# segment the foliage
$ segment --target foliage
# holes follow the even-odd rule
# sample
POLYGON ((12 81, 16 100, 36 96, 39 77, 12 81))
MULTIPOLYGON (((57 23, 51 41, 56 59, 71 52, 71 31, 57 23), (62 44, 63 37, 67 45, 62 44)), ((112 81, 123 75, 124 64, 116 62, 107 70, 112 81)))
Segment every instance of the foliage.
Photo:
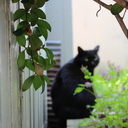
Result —
POLYGON ((120 13, 124 8, 125 7, 123 7, 117 3, 115 3, 111 8, 111 13, 114 15, 116 15, 120 13))
MULTIPOLYGON (((47 0, 21 0, 22 5, 23 3, 23 8, 16 10, 13 16, 14 22, 18 20, 19 21, 20 21, 18 25, 17 24, 17 29, 12 33, 16 36, 16 40, 21 47, 22 45, 22 49, 23 49, 20 53, 17 60, 17 64, 19 68, 21 71, 25 68, 29 69, 30 71, 34 72, 34 75, 31 76, 26 79, 23 84, 22 89, 24 91, 25 91, 30 88, 31 85, 33 84, 35 90, 36 90, 41 87, 42 87, 42 92, 43 92, 45 87, 45 83, 46 81, 49 85, 49 81, 48 77, 43 74, 45 69, 46 70, 47 70, 55 65, 55 61, 53 60, 54 56, 52 52, 47 48, 46 49, 44 43, 40 38, 42 35, 46 41, 48 37, 48 31, 51 31, 51 27, 49 23, 46 20, 46 16, 44 12, 39 8, 43 7, 46 1, 47 0), (41 56, 41 50, 43 50, 46 54, 47 58, 46 56, 45 58, 41 56)), ((20 2, 20 0, 12 0, 13 3, 20 2)))
MULTIPOLYGON (((88 78, 92 80, 92 85, 96 91, 97 96, 96 103, 93 107, 94 109, 90 118, 85 119, 78 125, 81 126, 87 126, 91 128, 114 128, 127 128, 128 126, 128 109, 127 111, 128 105, 128 68, 122 69, 121 70, 119 66, 116 66, 113 64, 109 62, 108 64, 109 68, 108 72, 102 73, 102 75, 97 75, 91 76, 87 74, 85 74, 85 78, 87 79, 88 78), (96 89, 97 87, 98 89, 98 90, 96 89)), ((88 69, 83 70, 86 72, 87 70, 88 69)), ((86 86, 87 88, 87 85, 86 86)))

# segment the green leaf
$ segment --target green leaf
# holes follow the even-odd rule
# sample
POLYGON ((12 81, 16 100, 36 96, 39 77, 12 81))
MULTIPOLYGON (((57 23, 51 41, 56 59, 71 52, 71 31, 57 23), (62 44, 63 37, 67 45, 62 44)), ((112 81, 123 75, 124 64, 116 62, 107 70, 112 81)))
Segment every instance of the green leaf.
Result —
POLYGON ((23 27, 21 28, 19 28, 15 31, 12 33, 16 36, 20 36, 24 33, 27 32, 27 29, 23 27))
POLYGON ((85 84, 78 84, 78 86, 83 87, 85 87, 85 84))
POLYGON ((36 75, 34 76, 33 85, 35 90, 36 90, 41 87, 42 83, 42 81, 40 77, 41 76, 36 75))
POLYGON ((24 47, 25 47, 26 43, 26 40, 24 35, 20 35, 22 36, 16 36, 16 40, 19 44, 20 45, 24 47))
POLYGON ((51 59, 51 61, 54 57, 53 53, 52 52, 52 51, 47 48, 43 48, 45 51, 47 55, 47 57, 51 59))
POLYGON ((30 13, 27 13, 27 15, 28 16, 24 15, 19 19, 26 20, 26 16, 29 23, 30 21, 31 23, 31 17, 30 13))
POLYGON ((26 59, 25 62, 25 67, 26 67, 30 70, 34 72, 35 72, 34 65, 33 66, 33 61, 29 59, 26 59))
POLYGON ((33 35, 29 37, 29 41, 31 45, 31 49, 34 51, 36 51, 42 46, 42 42, 37 35, 33 35))
POLYGON ((24 81, 22 88, 22 91, 25 91, 29 89, 32 84, 34 79, 34 75, 33 75, 29 77, 24 81))
POLYGON ((51 60, 51 66, 50 64, 51 67, 49 68, 53 67, 56 63, 56 61, 55 60, 51 60))
POLYGON ((37 52, 33 52, 32 50, 32 55, 31 55, 34 60, 38 62, 38 56, 39 56, 37 52))
POLYGON ((46 81, 49 86, 50 82, 49 78, 45 75, 43 75, 44 80, 46 81))
POLYGON ((48 34, 47 29, 46 29, 42 27, 39 28, 41 34, 41 36, 42 34, 45 39, 46 41, 48 37, 48 34))
POLYGON ((27 11, 31 8, 31 4, 27 2, 30 0, 23 0, 20 2, 22 2, 26 11, 27 11))
POLYGON ((39 27, 40 29, 42 27, 48 29, 50 31, 51 31, 51 27, 49 23, 43 20, 38 20, 37 24, 39 27))
MULTIPOLYGON (((27 24, 27 22, 25 21, 20 22, 17 26, 17 29, 22 28, 26 28, 27 24)), ((29 27, 29 24, 28 25, 29 27)))
POLYGON ((12 0, 12 3, 15 3, 21 1, 19 0, 12 0))
POLYGON ((44 12, 40 9, 39 9, 38 10, 37 9, 35 13, 39 18, 43 19, 46 19, 46 16, 44 12))
POLYGON ((76 94, 81 92, 85 89, 81 87, 77 87, 75 90, 74 94, 72 95, 76 95, 76 94))
POLYGON ((46 64, 45 70, 47 70, 54 66, 56 64, 55 60, 53 60, 45 59, 46 63, 46 64))
POLYGON ((30 55, 31 57, 33 50, 32 52, 31 48, 27 48, 27 50, 26 50, 28 55, 30 55))
POLYGON ((21 0, 21 3, 25 3, 24 4, 29 2, 29 0, 21 0))
POLYGON ((25 51, 22 51, 19 55, 17 60, 17 64, 19 68, 19 69, 23 69, 25 64, 25 51))
POLYGON ((33 27, 36 23, 37 25, 38 17, 38 16, 33 13, 31 13, 30 17, 31 15, 30 19, 31 17, 31 24, 33 27))
POLYGON ((120 12, 125 8, 120 5, 116 3, 111 7, 111 13, 114 15, 116 15, 120 13, 120 12))
POLYGON ((43 66, 45 68, 46 67, 46 63, 45 59, 41 56, 38 56, 38 60, 39 64, 43 66))
POLYGON ((43 93, 45 89, 45 81, 43 76, 40 76, 42 83, 42 92, 40 93, 43 93))
POLYGON ((19 9, 14 13, 13 17, 14 21, 18 20, 20 18, 25 15, 25 9, 19 9))
POLYGON ((35 5, 39 7, 38 8, 43 6, 45 4, 46 0, 36 0, 35 5))

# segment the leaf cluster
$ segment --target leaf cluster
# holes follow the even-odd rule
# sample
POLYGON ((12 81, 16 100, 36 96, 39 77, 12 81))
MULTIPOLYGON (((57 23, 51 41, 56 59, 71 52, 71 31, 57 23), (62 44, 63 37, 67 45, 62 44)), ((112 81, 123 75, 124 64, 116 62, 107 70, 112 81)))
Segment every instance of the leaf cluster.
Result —
MULTIPOLYGON (((47 76, 44 75, 44 70, 47 70, 55 65, 54 56, 52 52, 47 48, 45 48, 45 44, 44 43, 40 38, 41 36, 44 37, 45 40, 47 40, 48 36, 48 31, 52 32, 51 31, 51 27, 50 25, 46 20, 46 16, 43 10, 40 9, 40 7, 44 7, 43 6, 47 0, 21 0, 22 5, 23 3, 23 8, 21 8, 15 11, 15 12, 13 15, 14 22, 18 20, 19 22, 16 29, 13 33, 16 37, 16 40, 19 45, 22 46, 23 51, 20 52, 17 59, 17 64, 20 70, 22 70, 25 68, 29 69, 30 71, 34 72, 34 75, 31 76, 26 79, 23 84, 22 89, 24 91, 25 91, 30 88, 31 85, 33 84, 35 90, 42 86, 42 92, 43 92, 45 87, 45 83, 46 81, 49 85, 49 80, 47 76), (40 51, 43 51, 46 55, 45 59, 43 56, 42 58, 42 56, 40 51)), ((12 0, 13 3, 20 2, 20 0, 12 0)))
MULTIPOLYGON (((112 128, 116 128, 121 127, 119 128, 124 128, 128 127, 128 110, 127 112, 128 104, 128 68, 122 69, 119 68, 119 66, 114 66, 114 64, 110 64, 109 62, 109 69, 107 73, 104 73, 100 75, 97 75, 91 76, 93 86, 95 90, 98 95, 96 100, 96 104, 93 106, 94 110, 93 112, 92 110, 92 116, 90 116, 90 118, 84 120, 78 125, 81 126, 86 126, 94 128, 104 128, 108 127, 112 128)), ((90 78, 90 75, 89 76, 90 78)), ((79 91, 80 93, 80 90, 79 91)))

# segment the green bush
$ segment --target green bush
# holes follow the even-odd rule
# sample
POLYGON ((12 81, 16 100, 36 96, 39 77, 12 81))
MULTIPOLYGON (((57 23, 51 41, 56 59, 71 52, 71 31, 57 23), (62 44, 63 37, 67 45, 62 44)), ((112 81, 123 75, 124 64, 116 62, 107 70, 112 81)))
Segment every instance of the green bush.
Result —
MULTIPOLYGON (((91 76, 85 67, 83 70, 85 74, 85 78, 87 79, 91 79, 92 81, 92 83, 90 83, 94 89, 95 90, 95 94, 93 94, 97 97, 96 99, 96 103, 93 107, 94 109, 90 118, 85 119, 80 123, 79 124, 80 128, 82 126, 87 126, 90 128, 128 128, 128 68, 122 69, 121 70, 119 66, 116 66, 113 64, 109 62, 108 65, 109 69, 107 73, 105 72, 100 75, 97 75, 91 76)), ((75 91, 75 94, 80 92, 81 91, 85 88, 84 86, 86 86, 86 88, 87 91, 87 85, 85 82, 85 85, 80 85, 79 86, 75 91)))

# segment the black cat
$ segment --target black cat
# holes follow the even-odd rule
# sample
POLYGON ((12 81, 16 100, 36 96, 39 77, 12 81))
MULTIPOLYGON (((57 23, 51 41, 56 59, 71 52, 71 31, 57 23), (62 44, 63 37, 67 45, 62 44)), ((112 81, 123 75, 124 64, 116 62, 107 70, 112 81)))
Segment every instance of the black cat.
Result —
MULTIPOLYGON (((89 91, 84 90, 81 92, 75 95, 73 95, 73 94, 75 90, 77 86, 78 88, 78 84, 86 84, 84 83, 88 81, 91 82, 90 80, 84 78, 84 74, 81 69, 82 66, 87 67, 87 69, 91 72, 92 76, 94 72, 94 68, 98 65, 99 61, 99 56, 97 55, 98 49, 99 51, 99 46, 97 46, 92 50, 87 50, 85 51, 81 49, 83 48, 78 47, 78 55, 73 59, 69 62, 63 66, 57 74, 54 82, 52 87, 51 94, 53 105, 53 110, 55 114, 59 119, 59 124, 60 128, 66 128, 66 120, 69 119, 76 119, 80 118, 89 117, 91 113, 90 114, 90 110, 86 108, 86 105, 94 105, 95 103, 95 96, 88 92, 89 91)), ((92 87, 89 87, 88 89, 93 92, 93 91, 92 87)))

